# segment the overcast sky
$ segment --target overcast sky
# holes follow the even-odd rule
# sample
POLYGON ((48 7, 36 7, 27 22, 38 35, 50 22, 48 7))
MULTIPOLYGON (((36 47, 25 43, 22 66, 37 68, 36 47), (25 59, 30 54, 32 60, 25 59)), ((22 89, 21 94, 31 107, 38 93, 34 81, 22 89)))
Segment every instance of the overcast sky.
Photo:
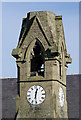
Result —
POLYGON ((63 17, 63 23, 65 35, 66 46, 67 48, 67 52, 71 55, 72 59, 72 64, 68 66, 67 74, 75 74, 79 73, 79 3, 77 2, 72 2, 65 3, 61 2, 55 3, 57 2, 43 2, 39 3, 33 2, 35 3, 23 2, 16 2, 11 3, 9 2, 5 3, 6 2, 2 3, 2 75, 0 75, 0 77, 17 77, 17 72, 15 58, 11 56, 11 55, 13 48, 16 48, 17 46, 18 41, 21 28, 22 20, 22 18, 26 17, 28 12, 33 11, 51 11, 58 15, 62 15, 63 17))

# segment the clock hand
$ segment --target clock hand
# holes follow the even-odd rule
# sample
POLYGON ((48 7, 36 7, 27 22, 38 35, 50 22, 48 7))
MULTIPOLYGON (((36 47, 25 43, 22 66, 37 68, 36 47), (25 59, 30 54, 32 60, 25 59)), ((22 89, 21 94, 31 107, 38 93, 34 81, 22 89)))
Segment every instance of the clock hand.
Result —
POLYGON ((35 94, 35 100, 36 98, 38 89, 36 89, 35 94))

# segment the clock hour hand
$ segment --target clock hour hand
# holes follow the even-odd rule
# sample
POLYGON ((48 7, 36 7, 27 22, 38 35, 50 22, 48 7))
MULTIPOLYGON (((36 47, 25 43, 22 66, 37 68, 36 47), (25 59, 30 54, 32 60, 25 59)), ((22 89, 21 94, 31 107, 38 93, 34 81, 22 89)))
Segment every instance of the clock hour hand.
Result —
POLYGON ((35 94, 35 100, 36 98, 38 89, 36 89, 35 94))

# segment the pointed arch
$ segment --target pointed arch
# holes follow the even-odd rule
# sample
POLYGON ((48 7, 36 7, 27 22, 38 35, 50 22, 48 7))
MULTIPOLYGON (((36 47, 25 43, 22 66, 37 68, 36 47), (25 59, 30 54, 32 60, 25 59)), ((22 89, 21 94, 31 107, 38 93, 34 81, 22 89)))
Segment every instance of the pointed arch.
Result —
POLYGON ((33 39, 33 41, 29 43, 29 44, 25 51, 24 56, 25 59, 27 63, 27 71, 29 71, 28 74, 29 78, 31 76, 43 76, 44 78, 44 63, 45 53, 45 49, 41 41, 42 40, 37 39, 39 38, 34 38, 36 39, 33 39))
POLYGON ((25 51, 24 52, 24 59, 25 59, 28 53, 28 51, 27 53, 28 49, 30 49, 31 47, 31 50, 34 45, 36 41, 37 42, 41 48, 42 52, 42 55, 45 56, 45 49, 43 43, 37 38, 34 39, 34 40, 30 42, 28 46, 27 46, 25 51))
POLYGON ((34 53, 31 53, 31 61, 30 64, 31 62, 30 69, 31 76, 44 76, 44 64, 45 52, 44 48, 42 44, 38 38, 36 38, 36 41, 34 46, 33 47, 33 51, 32 52, 34 53))
POLYGON ((42 55, 45 56, 45 49, 42 42, 37 38, 36 39, 37 44, 38 43, 41 48, 42 52, 42 55))

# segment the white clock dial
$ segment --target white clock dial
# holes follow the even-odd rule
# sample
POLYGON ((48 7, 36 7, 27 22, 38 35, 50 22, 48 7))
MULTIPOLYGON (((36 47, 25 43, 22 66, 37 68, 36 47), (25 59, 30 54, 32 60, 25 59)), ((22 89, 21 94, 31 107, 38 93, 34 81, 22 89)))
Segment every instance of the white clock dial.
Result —
POLYGON ((62 87, 60 87, 59 90, 59 102, 61 107, 65 106, 64 105, 64 93, 62 87))
POLYGON ((45 99, 45 93, 46 95, 44 88, 38 85, 33 85, 35 86, 31 86, 27 92, 27 99, 30 104, 35 105, 41 104, 45 99))

